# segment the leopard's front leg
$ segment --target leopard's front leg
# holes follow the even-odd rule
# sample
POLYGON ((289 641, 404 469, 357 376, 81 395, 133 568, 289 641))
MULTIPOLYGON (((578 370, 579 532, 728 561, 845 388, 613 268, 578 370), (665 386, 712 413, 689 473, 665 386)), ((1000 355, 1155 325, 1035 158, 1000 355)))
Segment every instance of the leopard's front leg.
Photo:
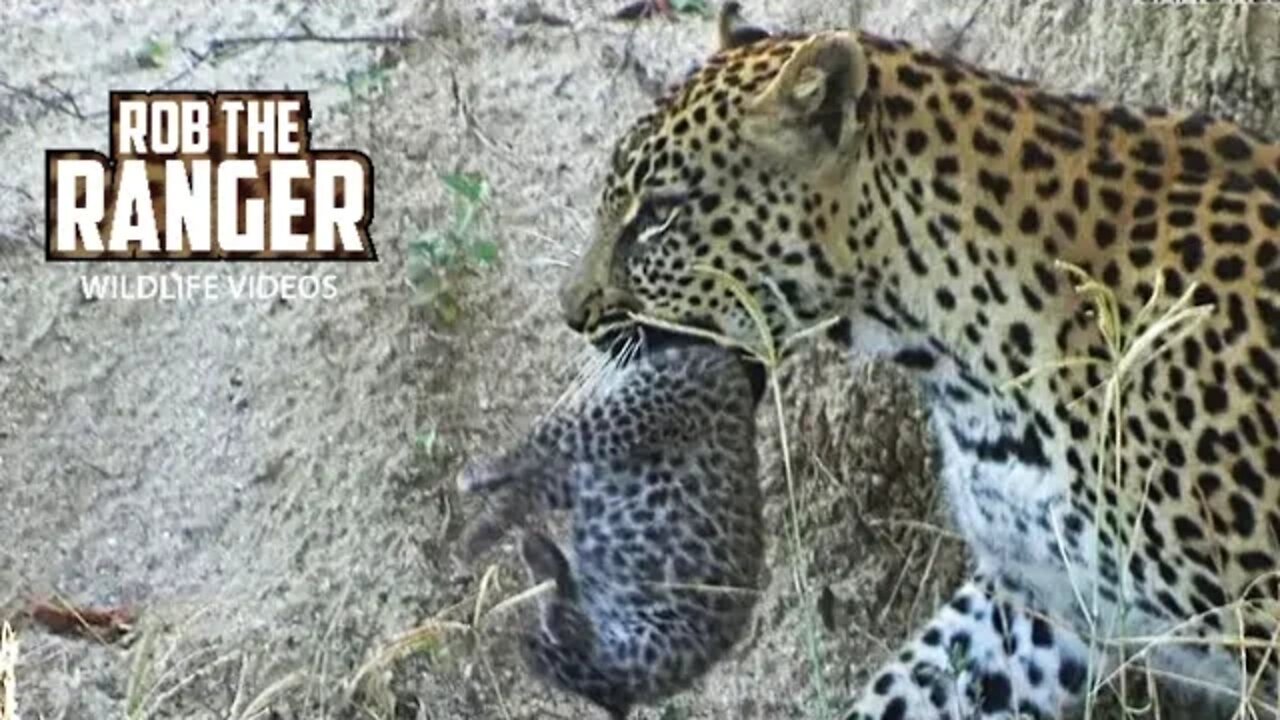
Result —
POLYGON ((1083 640, 1067 627, 1049 622, 1031 608, 995 597, 988 583, 976 579, 964 585, 915 638, 908 642, 894 659, 881 668, 865 688, 845 720, 1010 720, 1025 718, 1048 720, 1063 717, 1083 696, 1088 668, 1088 650, 1083 640))

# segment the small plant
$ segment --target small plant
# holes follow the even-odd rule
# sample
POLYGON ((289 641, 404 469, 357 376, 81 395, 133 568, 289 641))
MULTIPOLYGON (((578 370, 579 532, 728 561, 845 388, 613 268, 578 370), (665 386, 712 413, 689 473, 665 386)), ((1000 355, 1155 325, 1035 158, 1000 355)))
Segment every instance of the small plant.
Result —
POLYGON ((461 313, 461 290, 467 279, 496 264, 499 255, 497 245, 486 236, 485 212, 490 188, 481 175, 469 173, 443 174, 439 177, 453 197, 452 215, 443 227, 427 230, 409 242, 409 278, 411 286, 418 292, 414 303, 425 307, 433 321, 445 326, 454 325, 461 313))
POLYGON ((691 14, 699 15, 705 17, 709 16, 711 13, 710 5, 707 0, 670 0, 670 5, 673 10, 678 13, 691 14))
POLYGON ((387 89, 390 79, 387 69, 379 65, 372 65, 366 68, 358 70, 354 69, 347 71, 343 83, 348 93, 351 102, 367 100, 380 94, 387 89))
POLYGON ((173 47, 172 43, 152 38, 147 40, 143 47, 134 54, 134 59, 140 67, 153 69, 167 66, 173 47))
POLYGON ((437 429, 433 427, 425 430, 416 436, 416 445, 423 453, 427 458, 431 458, 437 450, 439 445, 439 435, 437 429))

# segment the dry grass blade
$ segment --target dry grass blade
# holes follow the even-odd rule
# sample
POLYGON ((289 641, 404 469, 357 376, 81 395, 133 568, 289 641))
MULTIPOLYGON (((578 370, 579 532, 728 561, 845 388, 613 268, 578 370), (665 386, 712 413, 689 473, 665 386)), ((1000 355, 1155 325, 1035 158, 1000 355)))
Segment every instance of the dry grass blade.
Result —
MULTIPOLYGON (((1122 556, 1113 559, 1125 567, 1137 544, 1139 520, 1146 510, 1153 469, 1140 488, 1128 488, 1122 466, 1126 446, 1124 392, 1135 372, 1180 343, 1215 311, 1213 305, 1192 305, 1197 284, 1193 283, 1160 314, 1165 274, 1157 271, 1152 292, 1130 323, 1124 323, 1121 303, 1110 287, 1094 279, 1080 267, 1060 261, 1055 264, 1075 280, 1075 289, 1091 306, 1109 357, 1067 357, 1036 367, 1005 384, 1005 389, 1022 385, 1043 373, 1064 368, 1102 366, 1104 379, 1075 398, 1067 406, 1076 407, 1100 390, 1104 394, 1095 441, 1097 452, 1096 495, 1103 498, 1106 484, 1110 483, 1121 502, 1131 499, 1135 490, 1140 490, 1128 547, 1118 549, 1122 556)), ((1064 552, 1063 558, 1075 597, 1089 629, 1089 656, 1097 660, 1100 648, 1118 649, 1124 655, 1135 639, 1116 640, 1115 631, 1127 613, 1125 591, 1104 632, 1098 626, 1102 616, 1101 583, 1097 577, 1087 578, 1093 592, 1087 601, 1071 562, 1064 552)), ((1117 670, 1102 678, 1096 677, 1098 662, 1090 662, 1084 718, 1092 718, 1095 698, 1100 689, 1119 679, 1123 696, 1128 690, 1121 672, 1139 658, 1147 658, 1148 646, 1122 660, 1117 670)), ((1095 503, 1093 525, 1102 528, 1103 503, 1095 503)), ((1060 546, 1064 540, 1054 513, 1053 528, 1060 546)), ((1126 705, 1126 712, 1146 712, 1126 705)), ((1095 558, 1095 567, 1100 567, 1104 558, 1095 558)), ((1103 552, 1099 543, 1097 553, 1103 552)))
POLYGON ((162 621, 155 618, 133 630, 133 634, 139 636, 132 646, 132 660, 125 693, 126 715, 130 720, 137 720, 149 717, 170 697, 201 675, 228 661, 232 657, 231 653, 209 660, 206 656, 212 653, 211 649, 197 649, 180 658, 178 653, 188 632, 205 618, 217 606, 207 603, 185 616, 181 624, 176 628, 167 650, 161 656, 156 653, 162 631, 167 629, 162 621))
POLYGON ((356 687, 371 673, 382 669, 402 658, 414 653, 430 651, 438 646, 444 636, 453 633, 469 633, 473 627, 465 622, 430 619, 422 624, 404 633, 377 652, 356 671, 349 683, 349 687, 356 687))
POLYGON ((472 628, 479 628, 483 614, 484 602, 489 590, 496 581, 498 573, 498 569, 497 565, 489 565, 481 579, 479 588, 475 602, 471 625, 472 628))
POLYGON ((132 651, 133 658, 126 686, 126 716, 132 719, 139 716, 147 699, 151 685, 155 659, 155 651, 158 634, 153 628, 145 628, 140 632, 141 638, 132 651))
POLYGON ((167 670, 157 682, 155 688, 140 717, 145 718, 161 716, 161 709, 172 699, 198 679, 231 662, 237 657, 239 651, 229 651, 212 658, 214 650, 211 648, 194 651, 184 658, 182 662, 167 670), (168 680, 169 685, 167 689, 160 691, 160 686, 168 680))
POLYGON ((17 716, 16 701, 16 669, 19 651, 19 645, 15 635, 9 624, 5 622, 0 628, 0 720, 16 720, 17 716))
POLYGON ((758 355, 770 362, 771 370, 776 370, 779 356, 763 310, 747 288, 739 281, 727 272, 703 265, 694 266, 695 271, 720 281, 732 293, 739 304, 751 319, 756 329, 760 343, 758 355))
POLYGON ((483 613, 480 617, 485 618, 499 615, 504 613, 534 599, 543 594, 552 591, 555 586, 554 580, 548 580, 522 591, 497 603, 483 613))
MULTIPOLYGON (((482 577, 474 599, 450 606, 422 624, 404 633, 379 650, 352 675, 346 684, 349 691, 361 685, 371 673, 381 670, 410 655, 435 650, 444 640, 447 635, 458 634, 473 638, 479 633, 486 619, 504 613, 549 591, 554 587, 554 582, 549 580, 504 599, 486 608, 486 598, 497 583, 498 565, 490 565, 482 577), (467 604, 472 604, 468 622, 442 619, 467 604)), ((492 672, 482 652, 481 661, 487 674, 492 672)), ((495 690, 501 698, 500 688, 495 681, 495 690)), ((504 715, 510 715, 504 706, 504 715)))
POLYGON ((259 720, 267 715, 271 710, 271 702, 285 692, 305 682, 306 677, 304 672, 300 670, 289 674, 267 686, 249 703, 245 709, 235 720, 259 720))
POLYGON ((644 325, 700 338, 727 347, 739 349, 750 353, 763 361, 757 350, 727 336, 700 328, 668 321, 652 316, 640 313, 629 313, 629 319, 644 325))

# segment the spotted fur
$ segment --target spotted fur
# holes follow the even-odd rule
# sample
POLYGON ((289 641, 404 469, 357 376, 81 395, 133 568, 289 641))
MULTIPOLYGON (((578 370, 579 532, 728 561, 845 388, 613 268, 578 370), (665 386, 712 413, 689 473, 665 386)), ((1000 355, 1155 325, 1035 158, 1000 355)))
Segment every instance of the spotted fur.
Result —
POLYGON ((763 544, 754 419, 756 401, 749 368, 731 352, 714 346, 695 345, 651 350, 629 364, 585 402, 542 421, 527 440, 502 457, 471 466, 460 479, 463 491, 490 495, 493 505, 471 525, 468 544, 473 553, 496 539, 513 524, 529 525, 546 508, 571 511, 572 561, 541 531, 526 531, 520 550, 534 581, 555 580, 555 592, 542 608, 541 625, 523 636, 525 660, 533 672, 623 718, 634 704, 657 701, 686 688, 729 651, 746 631, 757 596, 763 544))
MULTIPOLYGON (((751 291, 778 338, 829 317, 842 318, 837 336, 858 354, 886 357, 915 374, 929 406, 951 513, 978 561, 978 587, 991 602, 1008 602, 1023 626, 1046 616, 1058 627, 1053 647, 1076 647, 1092 626, 1114 638, 1165 636, 1154 648, 1134 640, 1126 652, 1148 651, 1152 666, 1217 690, 1275 703, 1280 556, 1280 147, 1226 120, 1156 108, 1139 109, 1053 91, 864 31, 775 36, 743 44, 729 42, 617 143, 601 195, 596 236, 562 294, 566 321, 593 339, 630 331, 630 311, 696 324, 751 342, 757 330, 725 285, 698 266, 727 272, 751 291), (1109 357, 1099 326, 1058 262, 1076 264, 1116 294, 1122 322, 1132 323, 1162 281, 1155 317, 1194 285, 1193 302, 1213 307, 1208 319, 1166 352, 1138 366, 1120 396, 1120 479, 1099 483, 1098 466, 1106 363, 1055 365, 1063 359, 1109 357)), ((858 702, 855 718, 958 717, 913 695, 873 692, 876 680, 858 702)), ((1062 686, 1048 696, 1009 673, 1010 697, 1042 698, 1025 710, 1050 718, 1079 698, 1079 686, 1062 686)), ((991 718, 1014 711, 1012 702, 958 707, 991 718)), ((970 657, 975 683, 995 671, 992 657, 970 657)), ((1033 662, 1015 649, 1000 662, 1033 662)), ((939 633, 957 624, 943 614, 939 633)))

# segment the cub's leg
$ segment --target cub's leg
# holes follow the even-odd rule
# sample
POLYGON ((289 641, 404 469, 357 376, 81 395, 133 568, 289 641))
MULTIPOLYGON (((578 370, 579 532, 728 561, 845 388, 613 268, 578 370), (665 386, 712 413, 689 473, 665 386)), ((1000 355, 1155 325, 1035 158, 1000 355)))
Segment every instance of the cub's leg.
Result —
POLYGON ((458 477, 458 488, 462 493, 480 495, 485 501, 479 514, 469 522, 459 544, 463 559, 475 558, 499 541, 514 527, 524 527, 539 518, 547 510, 565 510, 572 506, 573 463, 560 454, 552 439, 552 433, 563 433, 570 420, 554 417, 512 450, 500 455, 474 461, 468 464, 458 477))
POLYGON ((846 720, 1011 720, 1015 718, 1057 719, 1076 705, 1086 688, 1088 648, 1078 635, 1059 624, 1052 624, 1025 608, 993 598, 988 584, 975 580, 965 584, 916 637, 905 645, 898 657, 880 669, 862 693, 846 720))
POLYGON ((609 713, 613 720, 624 720, 633 701, 626 691, 602 672, 596 646, 595 628, 578 604, 577 589, 568 560, 550 538, 540 532, 526 532, 521 541, 520 554, 532 581, 537 584, 549 579, 555 581, 555 591, 542 605, 540 622, 536 629, 522 638, 524 660, 532 672, 569 690, 589 698, 609 713))
POLYGON ((576 423, 568 417, 554 416, 541 422, 529 436, 508 452, 468 463, 459 476, 457 482, 460 492, 471 494, 489 494, 516 485, 524 485, 551 509, 566 509, 571 504, 569 474, 573 457, 562 452, 560 446, 560 438, 570 433, 576 423))

